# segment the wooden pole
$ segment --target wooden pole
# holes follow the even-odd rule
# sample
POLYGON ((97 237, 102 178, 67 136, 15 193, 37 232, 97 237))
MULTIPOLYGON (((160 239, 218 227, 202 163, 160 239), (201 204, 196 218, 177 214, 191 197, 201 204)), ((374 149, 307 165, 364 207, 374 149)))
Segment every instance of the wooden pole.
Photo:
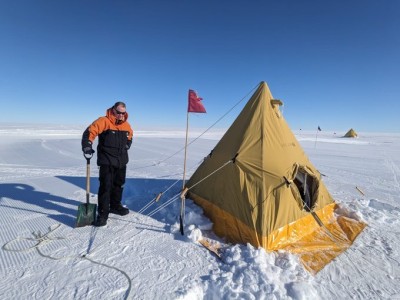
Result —
POLYGON ((356 188, 361 194, 365 196, 364 192, 358 187, 356 185, 356 188))
POLYGON ((187 114, 187 118, 186 135, 185 143, 184 160, 184 165, 183 176, 182 191, 185 187, 185 183, 186 169, 187 149, 188 137, 189 117, 189 111, 187 114))
MULTIPOLYGON (((187 149, 188 137, 189 117, 189 112, 187 112, 187 116, 186 135, 185 143, 184 160, 183 180, 182 187, 182 191, 186 190, 185 189, 185 185, 186 167, 187 149)), ((184 234, 184 228, 183 230, 184 225, 184 221, 185 205, 185 197, 181 197, 181 202, 180 221, 180 231, 183 236, 184 234)))

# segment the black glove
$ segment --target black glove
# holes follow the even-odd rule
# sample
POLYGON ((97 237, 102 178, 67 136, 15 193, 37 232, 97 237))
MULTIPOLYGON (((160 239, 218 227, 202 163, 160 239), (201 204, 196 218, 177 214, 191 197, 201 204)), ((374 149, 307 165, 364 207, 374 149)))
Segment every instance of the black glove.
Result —
POLYGON ((126 146, 126 150, 129 150, 131 146, 132 142, 132 140, 128 140, 126 146))
POLYGON ((92 149, 92 147, 90 146, 86 146, 88 147, 83 148, 83 151, 85 155, 91 155, 96 152, 92 149))

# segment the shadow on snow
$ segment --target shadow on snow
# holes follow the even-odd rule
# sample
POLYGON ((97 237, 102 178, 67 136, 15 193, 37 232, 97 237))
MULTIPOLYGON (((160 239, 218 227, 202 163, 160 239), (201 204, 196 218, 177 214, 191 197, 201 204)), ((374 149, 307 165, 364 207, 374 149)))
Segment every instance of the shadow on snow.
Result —
MULTIPOLYGON (((70 199, 53 194, 37 190, 32 185, 17 183, 8 183, 4 184, 0 184, 1 197, 9 198, 30 205, 12 206, 0 200, 0 206, 12 208, 29 212, 43 214, 61 223, 71 227, 75 227, 78 206, 82 201, 70 199), (52 210, 57 213, 50 213, 45 211, 52 210)), ((182 184, 182 180, 162 179, 132 178, 127 178, 125 184, 122 202, 132 211, 138 212, 161 192, 163 192, 170 188, 167 192, 164 193, 162 199, 168 199, 179 192, 182 184), (169 187, 174 184, 172 188, 169 187)), ((55 177, 74 185, 86 192, 86 177, 59 176, 55 177)), ((97 194, 99 185, 98 178, 90 178, 90 203, 97 203, 97 194)), ((165 200, 161 200, 157 205, 162 205, 165 200)), ((143 213, 147 213, 156 207, 153 207, 143 213)), ((153 218, 158 219, 156 213, 153 218)))

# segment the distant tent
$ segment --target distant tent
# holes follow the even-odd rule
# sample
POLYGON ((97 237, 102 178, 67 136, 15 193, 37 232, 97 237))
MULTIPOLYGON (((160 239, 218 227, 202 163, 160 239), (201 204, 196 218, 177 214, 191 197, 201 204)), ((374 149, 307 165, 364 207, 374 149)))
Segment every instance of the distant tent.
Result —
POLYGON ((333 259, 348 248, 367 224, 354 219, 342 216, 335 216, 334 211, 337 206, 322 181, 320 174, 311 163, 280 113, 279 107, 283 102, 273 98, 266 83, 262 82, 229 129, 187 182, 186 187, 189 191, 187 195, 203 208, 205 215, 212 219, 214 232, 221 237, 225 237, 229 242, 240 243, 249 243, 256 247, 261 246, 268 250, 284 249, 298 254, 306 268, 312 272, 317 272, 333 259))
POLYGON ((342 137, 349 137, 353 138, 358 136, 358 135, 352 128, 342 137))

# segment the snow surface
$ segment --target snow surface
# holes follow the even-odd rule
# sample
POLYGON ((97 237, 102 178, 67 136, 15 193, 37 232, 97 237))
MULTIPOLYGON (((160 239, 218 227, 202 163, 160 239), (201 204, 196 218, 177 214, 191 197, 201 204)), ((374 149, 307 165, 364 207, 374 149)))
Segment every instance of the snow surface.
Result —
MULTIPOLYGON (((201 236, 212 236, 210 221, 202 215, 202 209, 188 200, 186 204, 185 235, 179 234, 179 219, 180 199, 157 211, 178 193, 182 188, 184 131, 137 131, 131 149, 123 202, 131 211, 129 215, 122 217, 111 215, 106 227, 97 228, 90 226, 75 228, 77 205, 86 201, 86 162, 81 153, 80 140, 84 127, 69 128, 62 126, 12 126, 8 124, 0 126, 0 244, 0 299, 400 299, 400 157, 400 134, 359 133, 359 138, 353 139, 340 138, 345 133, 297 131, 296 136, 313 163, 323 175, 323 179, 333 197, 343 208, 354 212, 369 225, 350 248, 314 276, 305 270, 296 256, 286 252, 269 252, 246 245, 226 245, 221 261, 197 242, 201 236), (143 211, 159 192, 164 192, 160 201, 143 211)), ((191 132, 187 163, 187 179, 224 133, 216 131, 195 139, 199 132, 191 132)), ((97 203, 98 171, 94 158, 91 163, 91 203, 97 203)))

